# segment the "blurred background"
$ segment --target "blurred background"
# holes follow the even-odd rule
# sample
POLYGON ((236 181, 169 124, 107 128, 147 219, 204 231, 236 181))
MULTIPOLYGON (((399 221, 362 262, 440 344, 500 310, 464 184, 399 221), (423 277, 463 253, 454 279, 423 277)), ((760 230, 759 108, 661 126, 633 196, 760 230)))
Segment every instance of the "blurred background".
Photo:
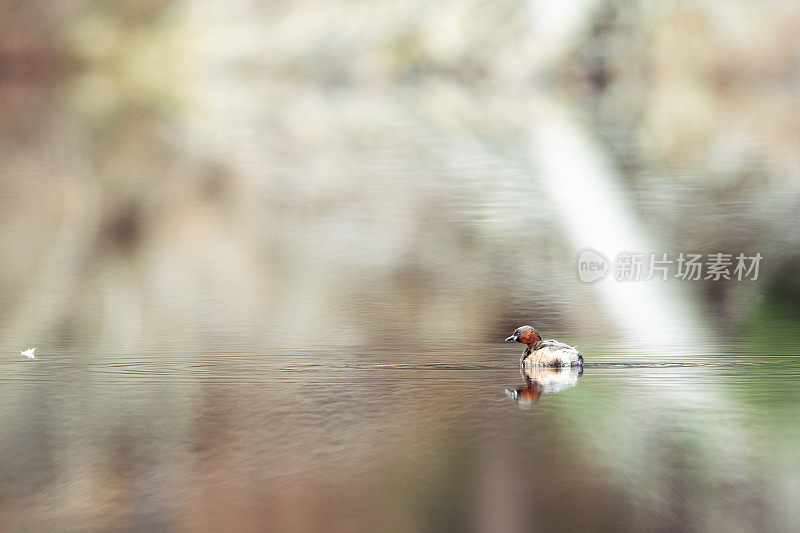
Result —
POLYGON ((569 528, 779 530, 798 524, 800 514, 788 504, 800 496, 796 393, 800 318, 800 5, 793 1, 704 0, 691 2, 579 1, 273 1, 115 0, 105 1, 0 0, 0 349, 0 449, 0 517, 9 529, 278 529, 517 530, 569 528), (546 335, 580 345, 588 361, 690 361, 782 356, 773 366, 703 374, 701 364, 676 375, 650 369, 639 375, 602 367, 541 409, 521 411, 501 393, 517 381, 518 349, 497 342, 529 321, 546 335), (763 254, 757 281, 579 282, 577 254, 589 246, 612 258, 620 251, 763 254), (426 369, 439 363, 472 365, 477 372, 426 369), (23 362, 16 352, 36 345, 37 360, 23 362), (586 507, 577 517, 569 511, 573 496, 586 507))

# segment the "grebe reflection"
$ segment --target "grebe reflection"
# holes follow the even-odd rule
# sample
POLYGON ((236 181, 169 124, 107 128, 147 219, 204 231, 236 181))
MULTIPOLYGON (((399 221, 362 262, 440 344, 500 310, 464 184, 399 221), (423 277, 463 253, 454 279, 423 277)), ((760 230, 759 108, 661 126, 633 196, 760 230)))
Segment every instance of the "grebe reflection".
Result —
POLYGON ((583 366, 577 367, 522 367, 521 372, 526 384, 513 389, 506 389, 506 394, 517 402, 521 406, 531 406, 538 400, 542 394, 554 394, 576 385, 583 373, 583 366))

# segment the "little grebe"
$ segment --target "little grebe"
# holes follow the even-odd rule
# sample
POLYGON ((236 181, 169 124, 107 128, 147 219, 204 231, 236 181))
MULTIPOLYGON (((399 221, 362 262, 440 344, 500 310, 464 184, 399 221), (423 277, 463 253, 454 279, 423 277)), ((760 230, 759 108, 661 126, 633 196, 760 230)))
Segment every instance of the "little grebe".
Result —
POLYGON ((538 366, 583 366, 583 358, 581 354, 576 348, 554 340, 542 340, 540 335, 533 327, 526 325, 516 329, 512 336, 508 337, 505 341, 515 341, 528 345, 521 355, 520 365, 525 367, 538 366))

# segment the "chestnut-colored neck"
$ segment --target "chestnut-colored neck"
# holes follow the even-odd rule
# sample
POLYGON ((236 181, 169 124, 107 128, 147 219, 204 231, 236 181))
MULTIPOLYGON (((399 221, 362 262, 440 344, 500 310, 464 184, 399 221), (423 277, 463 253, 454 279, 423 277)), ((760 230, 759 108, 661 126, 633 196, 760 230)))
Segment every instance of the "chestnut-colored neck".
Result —
POLYGON ((540 335, 534 330, 530 330, 525 332, 520 335, 520 341, 530 346, 540 341, 541 339, 540 335))

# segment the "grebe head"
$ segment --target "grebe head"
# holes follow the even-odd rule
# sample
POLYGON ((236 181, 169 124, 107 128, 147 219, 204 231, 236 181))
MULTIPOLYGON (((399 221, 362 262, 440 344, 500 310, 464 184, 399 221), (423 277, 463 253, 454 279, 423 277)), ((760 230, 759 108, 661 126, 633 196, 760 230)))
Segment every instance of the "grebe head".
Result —
POLYGON ((517 328, 511 336, 505 339, 505 341, 515 341, 526 344, 530 346, 541 340, 541 335, 532 327, 528 325, 517 328))

